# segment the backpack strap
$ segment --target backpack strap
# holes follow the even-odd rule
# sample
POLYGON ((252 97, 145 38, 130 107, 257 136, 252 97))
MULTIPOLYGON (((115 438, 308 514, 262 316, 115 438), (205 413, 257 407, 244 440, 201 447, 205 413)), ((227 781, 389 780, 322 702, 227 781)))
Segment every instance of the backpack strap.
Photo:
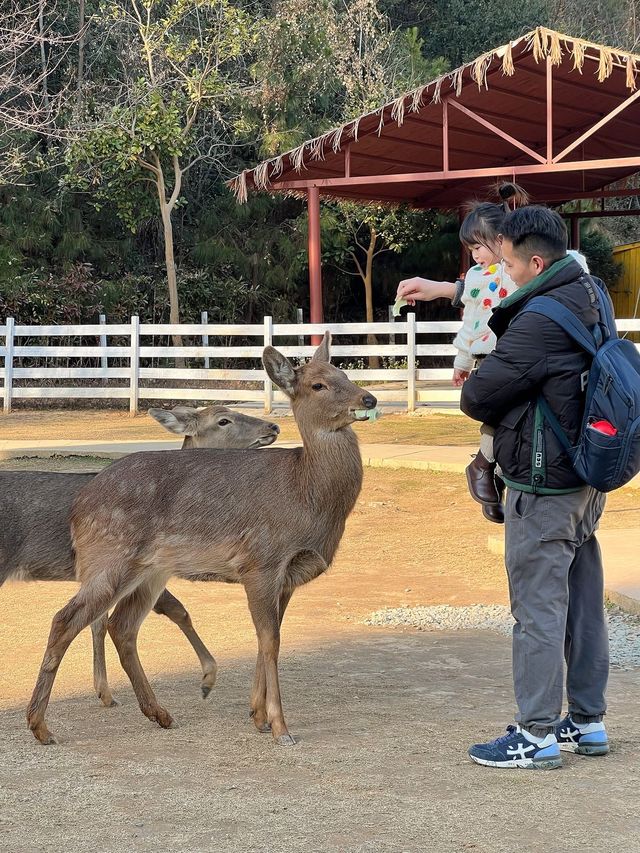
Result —
POLYGON ((539 296, 534 298, 524 306, 521 313, 528 311, 540 314, 550 319, 560 326, 566 333, 591 355, 595 356, 598 347, 601 342, 577 317, 571 310, 556 300, 546 296, 539 296))
POLYGON ((538 404, 545 418, 564 450, 570 455, 571 448, 571 444, 567 436, 544 396, 541 393, 538 398, 538 404))

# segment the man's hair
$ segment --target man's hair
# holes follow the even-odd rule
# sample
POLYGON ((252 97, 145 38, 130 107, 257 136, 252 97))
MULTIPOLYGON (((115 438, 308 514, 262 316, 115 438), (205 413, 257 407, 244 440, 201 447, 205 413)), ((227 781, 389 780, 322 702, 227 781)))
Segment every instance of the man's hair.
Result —
POLYGON ((531 205, 517 209, 507 215, 502 228, 502 236, 512 242, 515 251, 522 257, 528 260, 535 255, 542 257, 546 262, 553 262, 565 256, 567 252, 568 238, 567 229, 563 220, 557 212, 545 207, 531 205))

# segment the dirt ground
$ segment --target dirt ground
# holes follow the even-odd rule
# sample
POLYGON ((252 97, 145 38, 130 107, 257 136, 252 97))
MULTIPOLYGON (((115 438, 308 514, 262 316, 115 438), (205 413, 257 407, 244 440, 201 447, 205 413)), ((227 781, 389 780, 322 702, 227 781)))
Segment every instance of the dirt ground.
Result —
MULTIPOLYGON (((127 412, 109 410, 47 411, 16 411, 5 417, 0 414, 0 440, 28 440, 44 442, 59 439, 79 441, 89 438, 93 441, 167 440, 167 431, 145 413, 131 419, 127 412)), ((374 423, 355 424, 354 428, 361 441, 368 443, 451 445, 475 444, 478 440, 478 425, 466 418, 456 414, 447 415, 422 410, 415 414, 386 414, 374 423)), ((246 410, 248 414, 276 421, 281 429, 281 441, 299 440, 299 433, 292 417, 278 412, 266 417, 260 410, 246 410)))
MULTIPOLYGON (((365 627, 361 622, 370 611, 403 605, 507 603, 507 591, 501 559, 482 547, 494 527, 482 519, 458 476, 432 472, 366 469, 363 492, 349 521, 339 556, 329 573, 295 593, 282 629, 281 678, 287 723, 299 742, 293 749, 277 747, 246 718, 255 654, 255 637, 241 587, 172 581, 169 588, 183 601, 221 669, 210 701, 199 700, 199 671, 193 652, 176 627, 152 613, 140 632, 141 657, 159 698, 177 718, 178 728, 160 731, 140 714, 133 693, 109 645, 108 667, 121 707, 104 709, 92 693, 90 637, 86 631, 72 645, 60 669, 48 718, 60 745, 42 748, 26 729, 24 713, 36 676, 52 615, 74 592, 74 584, 7 584, 0 592, 0 851, 18 851, 202 851, 287 853, 291 851, 487 853, 640 851, 637 801, 640 790, 640 684, 637 670, 613 671, 609 691, 612 753, 603 759, 566 755, 564 769, 551 773, 491 770, 473 765, 465 754, 468 744, 495 736, 513 717, 509 640, 485 632, 431 633, 365 627)), ((640 496, 623 490, 611 498, 603 526, 639 525, 640 496)))

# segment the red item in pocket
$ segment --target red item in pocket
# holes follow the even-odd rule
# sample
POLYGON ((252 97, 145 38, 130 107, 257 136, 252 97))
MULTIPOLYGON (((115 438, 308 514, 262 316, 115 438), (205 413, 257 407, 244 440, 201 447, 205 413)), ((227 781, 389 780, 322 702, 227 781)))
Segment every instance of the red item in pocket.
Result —
POLYGON ((589 425, 591 428, 596 430, 604 434, 611 436, 615 436, 617 433, 617 429, 609 422, 605 420, 599 420, 594 422, 589 425))

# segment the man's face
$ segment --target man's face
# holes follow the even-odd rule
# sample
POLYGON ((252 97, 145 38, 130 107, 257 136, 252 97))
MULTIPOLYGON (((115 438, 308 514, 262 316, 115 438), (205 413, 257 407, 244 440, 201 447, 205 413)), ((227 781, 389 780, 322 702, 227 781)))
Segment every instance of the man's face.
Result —
POLYGON ((542 273, 545 268, 544 260, 539 256, 534 255, 527 261, 516 249, 515 251, 511 241, 507 238, 503 238, 502 243, 502 256, 505 270, 517 287, 521 287, 525 285, 538 275, 542 273))

